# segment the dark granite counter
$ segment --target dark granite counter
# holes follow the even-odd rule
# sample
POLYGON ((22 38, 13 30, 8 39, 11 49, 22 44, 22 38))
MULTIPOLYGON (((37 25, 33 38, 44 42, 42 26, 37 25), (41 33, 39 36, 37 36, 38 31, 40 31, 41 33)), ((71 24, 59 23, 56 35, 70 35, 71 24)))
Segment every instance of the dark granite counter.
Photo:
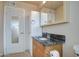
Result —
POLYGON ((65 42, 61 40, 49 40, 51 39, 43 40, 38 39, 43 37, 31 37, 36 40, 37 40, 37 41, 45 46, 47 46, 59 44, 63 44, 65 42))

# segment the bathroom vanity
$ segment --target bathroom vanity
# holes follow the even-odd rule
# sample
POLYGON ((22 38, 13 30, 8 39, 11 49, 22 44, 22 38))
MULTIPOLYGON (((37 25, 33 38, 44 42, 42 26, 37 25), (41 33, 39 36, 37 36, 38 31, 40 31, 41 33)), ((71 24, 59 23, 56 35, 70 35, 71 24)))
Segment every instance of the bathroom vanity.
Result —
POLYGON ((55 50, 57 50, 62 58, 63 54, 63 44, 65 41, 65 36, 63 35, 51 34, 49 35, 50 37, 51 38, 45 37, 47 35, 45 34, 41 37, 33 37, 33 56, 38 57, 50 57, 50 51, 55 50))
POLYGON ((59 52, 61 57, 64 55, 62 54, 63 52, 63 45, 61 44, 53 44, 47 45, 42 43, 44 42, 40 42, 40 41, 33 38, 33 56, 36 57, 49 57, 50 55, 50 51, 55 49, 56 50, 59 52))

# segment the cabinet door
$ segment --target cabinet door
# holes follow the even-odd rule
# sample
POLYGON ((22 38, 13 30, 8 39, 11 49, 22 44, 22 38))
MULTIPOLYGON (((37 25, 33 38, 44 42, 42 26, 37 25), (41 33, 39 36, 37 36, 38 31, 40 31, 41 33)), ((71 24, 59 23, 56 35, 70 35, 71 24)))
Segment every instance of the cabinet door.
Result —
POLYGON ((57 50, 60 54, 60 56, 62 56, 62 52, 63 54, 62 49, 62 45, 54 45, 53 47, 53 51, 54 49, 57 50))
POLYGON ((45 54, 44 50, 45 52, 45 48, 41 43, 37 42, 37 56, 40 57, 44 57, 44 52, 45 54))
POLYGON ((55 11, 50 9, 48 11, 48 15, 47 24, 51 24, 55 22, 55 11))
POLYGON ((47 15, 48 17, 47 13, 41 12, 41 25, 43 25, 47 24, 47 15))
POLYGON ((33 38, 33 54, 32 52, 33 56, 36 56, 37 49, 37 45, 35 40, 33 38))
POLYGON ((41 13, 41 25, 44 26, 42 25, 47 25, 51 24, 55 22, 55 11, 51 9, 47 8, 42 8, 41 13))
POLYGON ((57 8, 56 11, 56 22, 63 22, 64 20, 64 8, 63 7, 65 6, 61 6, 57 8))
POLYGON ((35 40, 33 40, 33 56, 38 57, 43 57, 44 55, 44 46, 37 41, 35 40))

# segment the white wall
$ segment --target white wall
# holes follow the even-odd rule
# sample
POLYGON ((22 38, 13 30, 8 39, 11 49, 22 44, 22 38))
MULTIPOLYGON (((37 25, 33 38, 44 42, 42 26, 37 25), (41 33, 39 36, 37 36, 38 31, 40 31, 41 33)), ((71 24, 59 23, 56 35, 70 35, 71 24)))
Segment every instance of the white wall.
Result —
POLYGON ((3 46, 3 2, 0 1, 0 56, 4 55, 3 54, 3 49, 4 51, 3 46))
POLYGON ((37 11, 38 9, 37 10, 38 7, 32 4, 30 4, 22 2, 17 2, 16 5, 17 7, 25 9, 25 16, 26 14, 25 18, 25 22, 26 22, 25 26, 26 30, 25 28, 26 36, 26 50, 30 50, 32 56, 32 44, 31 31, 31 11, 37 11))
MULTIPOLYGON (((71 18, 70 19, 70 22, 68 23, 63 24, 53 25, 45 27, 43 27, 43 32, 46 32, 60 34, 64 34, 66 37, 66 41, 64 45, 63 43, 63 56, 66 57, 72 57, 73 56, 74 58, 75 54, 74 56, 73 45, 78 44, 79 44, 79 2, 77 2, 73 1, 75 2, 70 2, 70 6, 69 7, 69 2, 67 2, 67 7, 71 8, 68 10, 66 9, 67 12, 66 13, 67 17, 71 18), (70 11, 71 12, 69 12, 69 11, 70 11), (70 13, 70 16, 69 14, 70 13)), ((67 18, 66 18, 66 19, 67 19, 67 18)))

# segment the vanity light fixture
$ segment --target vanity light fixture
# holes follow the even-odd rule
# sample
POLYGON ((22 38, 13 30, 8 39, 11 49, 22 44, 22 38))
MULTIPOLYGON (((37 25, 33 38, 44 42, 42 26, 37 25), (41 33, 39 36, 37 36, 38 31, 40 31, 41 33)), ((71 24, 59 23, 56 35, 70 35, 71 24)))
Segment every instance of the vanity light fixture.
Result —
POLYGON ((41 2, 44 4, 47 2, 45 1, 41 2))

